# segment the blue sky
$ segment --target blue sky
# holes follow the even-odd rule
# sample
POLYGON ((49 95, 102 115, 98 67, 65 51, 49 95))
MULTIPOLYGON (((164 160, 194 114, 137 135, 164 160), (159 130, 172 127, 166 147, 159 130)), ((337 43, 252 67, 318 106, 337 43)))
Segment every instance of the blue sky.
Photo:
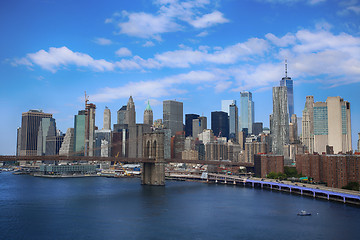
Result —
POLYGON ((255 105, 255 120, 264 122, 264 126, 269 126, 269 115, 272 111, 271 87, 278 85, 284 74, 284 59, 288 59, 288 75, 294 79, 295 113, 301 117, 306 95, 313 95, 316 101, 325 101, 328 96, 340 96, 351 103, 353 144, 354 150, 360 130, 360 1, 312 0, 191 0, 187 1, 167 0, 100 1, 90 0, 64 1, 50 0, 3 0, 0 4, 0 74, 1 78, 0 99, 2 114, 0 121, 0 154, 15 154, 16 128, 21 125, 21 113, 33 109, 41 109, 54 115, 58 128, 64 132, 73 125, 73 116, 84 107, 84 90, 90 97, 90 101, 97 105, 96 125, 102 128, 103 110, 107 105, 112 112, 112 122, 116 123, 116 111, 126 103, 130 94, 134 97, 138 122, 142 122, 147 100, 150 100, 154 113, 154 119, 162 118, 162 100, 175 99, 184 103, 184 113, 204 114, 210 120, 210 112, 221 109, 221 99, 239 99, 240 91, 247 90, 252 92, 255 105))

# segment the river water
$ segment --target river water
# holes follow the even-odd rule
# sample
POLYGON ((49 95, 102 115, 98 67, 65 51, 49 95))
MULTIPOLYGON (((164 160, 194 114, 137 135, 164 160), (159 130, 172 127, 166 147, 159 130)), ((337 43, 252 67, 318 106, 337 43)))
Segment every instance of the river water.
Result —
POLYGON ((55 179, 41 178, 24 175, 14 175, 10 173, 0 173, 0 239, 224 239, 360 239, 360 208, 342 204, 266 190, 192 182, 167 181, 165 187, 153 186, 142 186, 137 178, 126 179, 97 177, 87 178, 59 178, 55 179), (305 217, 296 216, 301 209, 311 212, 313 216, 305 217))

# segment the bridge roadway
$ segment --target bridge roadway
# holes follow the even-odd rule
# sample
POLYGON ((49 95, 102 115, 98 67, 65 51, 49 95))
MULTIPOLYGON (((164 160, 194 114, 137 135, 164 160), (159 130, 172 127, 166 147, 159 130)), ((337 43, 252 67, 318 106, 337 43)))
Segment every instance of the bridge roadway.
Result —
POLYGON ((273 179, 268 179, 264 178, 262 179, 254 177, 249 178, 232 175, 209 173, 205 176, 203 173, 202 175, 186 174, 171 173, 166 175, 168 179, 190 180, 194 180, 205 181, 209 183, 218 183, 234 185, 247 186, 255 188, 267 189, 271 190, 287 192, 291 194, 295 194, 328 200, 360 205, 360 192, 335 188, 326 187, 322 185, 306 184, 298 182, 282 181, 277 181, 273 179))
MULTIPOLYGON (((88 161, 90 162, 95 161, 99 162, 106 161, 119 161, 125 163, 155 163, 155 159, 147 158, 138 158, 106 157, 100 157, 78 156, 61 156, 57 155, 51 156, 20 156, 0 155, 0 162, 9 161, 68 161, 88 161)), ((224 160, 220 161, 216 160, 198 160, 176 159, 165 159, 165 163, 185 163, 192 164, 215 165, 236 166, 253 167, 255 166, 251 163, 232 162, 224 160)))

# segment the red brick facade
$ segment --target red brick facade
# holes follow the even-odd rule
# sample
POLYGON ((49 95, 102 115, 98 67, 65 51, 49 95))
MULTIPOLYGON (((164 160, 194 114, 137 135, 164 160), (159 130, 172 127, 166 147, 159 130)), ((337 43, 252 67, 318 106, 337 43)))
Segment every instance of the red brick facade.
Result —
POLYGON ((255 176, 264 178, 267 174, 271 172, 280 173, 284 173, 284 156, 276 155, 266 155, 260 154, 262 155, 254 155, 254 160, 255 176))
POLYGON ((303 155, 296 155, 296 168, 298 172, 305 176, 314 178, 314 182, 326 182, 328 187, 333 187, 340 188, 347 185, 350 182, 356 182, 360 183, 360 156, 356 155, 318 155, 307 154, 303 155))

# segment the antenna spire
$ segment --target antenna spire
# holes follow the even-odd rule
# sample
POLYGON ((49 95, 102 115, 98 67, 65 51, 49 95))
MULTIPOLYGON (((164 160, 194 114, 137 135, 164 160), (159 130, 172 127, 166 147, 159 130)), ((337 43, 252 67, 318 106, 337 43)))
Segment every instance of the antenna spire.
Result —
POLYGON ((287 79, 287 59, 285 59, 285 76, 287 79))

